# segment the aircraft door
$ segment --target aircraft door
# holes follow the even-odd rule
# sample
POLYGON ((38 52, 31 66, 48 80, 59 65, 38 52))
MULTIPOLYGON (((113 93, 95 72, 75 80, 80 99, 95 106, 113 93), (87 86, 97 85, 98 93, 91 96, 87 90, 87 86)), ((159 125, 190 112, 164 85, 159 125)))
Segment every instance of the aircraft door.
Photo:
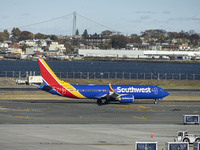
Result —
POLYGON ((154 94, 157 95, 158 93, 158 88, 156 86, 154 89, 154 94))
POLYGON ((66 94, 66 89, 64 88, 62 88, 62 93, 63 95, 66 94))

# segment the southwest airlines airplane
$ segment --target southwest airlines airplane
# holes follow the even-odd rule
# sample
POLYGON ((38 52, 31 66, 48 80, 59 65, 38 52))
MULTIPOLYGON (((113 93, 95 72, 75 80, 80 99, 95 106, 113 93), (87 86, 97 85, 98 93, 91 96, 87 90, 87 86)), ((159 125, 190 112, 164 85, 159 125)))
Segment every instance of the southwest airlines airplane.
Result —
POLYGON ((110 85, 112 84, 106 85, 95 85, 91 84, 87 85, 73 85, 69 83, 63 81, 59 79, 58 78, 43 59, 38 59, 38 62, 42 78, 43 78, 43 86, 40 86, 40 89, 55 95, 64 96, 71 98, 84 99, 96 99, 98 104, 102 104, 102 101, 105 101, 106 104, 110 103, 110 101, 118 101, 122 103, 131 103, 136 99, 154 99, 156 104, 157 100, 162 100, 162 98, 167 96, 169 93, 161 88, 156 86, 144 85, 110 85))

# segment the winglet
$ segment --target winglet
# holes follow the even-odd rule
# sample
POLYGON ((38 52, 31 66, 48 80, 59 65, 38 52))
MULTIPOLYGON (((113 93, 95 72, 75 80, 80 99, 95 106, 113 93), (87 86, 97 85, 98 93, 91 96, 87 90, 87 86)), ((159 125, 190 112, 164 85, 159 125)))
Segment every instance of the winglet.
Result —
POLYGON ((109 89, 111 92, 115 92, 114 91, 110 83, 109 84, 109 89))

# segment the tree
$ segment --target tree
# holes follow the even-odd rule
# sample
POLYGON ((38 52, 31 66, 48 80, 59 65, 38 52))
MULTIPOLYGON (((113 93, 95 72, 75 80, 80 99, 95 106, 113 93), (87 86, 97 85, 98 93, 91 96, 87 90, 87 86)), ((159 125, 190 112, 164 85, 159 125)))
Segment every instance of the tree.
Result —
POLYGON ((100 43, 99 45, 98 43, 98 48, 101 49, 110 49, 111 47, 111 45, 109 44, 100 43))
POLYGON ((4 42, 5 40, 9 40, 9 38, 10 34, 9 34, 8 30, 4 30, 3 32, 0 32, 0 42, 4 42))
POLYGON ((8 31, 9 30, 4 30, 3 34, 4 33, 5 40, 9 40, 10 34, 8 31))
POLYGON ((23 49, 21 50, 25 52, 27 50, 25 49, 29 47, 25 44, 21 45, 20 48, 23 49))
POLYGON ((79 32, 77 28, 75 35, 79 35, 79 32))
POLYGON ((13 28, 11 32, 12 36, 11 39, 13 42, 17 42, 19 38, 21 32, 19 28, 13 28))
POLYGON ((193 33, 190 37, 190 44, 192 44, 194 46, 198 46, 200 42, 200 37, 196 32, 194 35, 193 33))
POLYGON ((28 31, 23 31, 20 33, 19 40, 26 40, 33 39, 34 35, 34 34, 28 31))
POLYGON ((140 37, 136 34, 132 34, 130 39, 130 43, 142 44, 142 41, 140 37))
POLYGON ((128 38, 123 35, 113 35, 111 38, 112 41, 111 42, 112 47, 116 49, 125 48, 126 47, 126 43, 127 45, 129 40, 128 39, 128 38))
POLYGON ((51 40, 56 41, 58 40, 58 37, 55 35, 51 35, 50 38, 51 40))
POLYGON ((75 38, 73 38, 72 44, 75 46, 79 46, 80 44, 79 39, 75 38))
POLYGON ((85 29, 82 35, 83 38, 87 38, 88 37, 88 33, 86 29, 85 29))
POLYGON ((45 35, 41 33, 37 33, 37 35, 36 33, 34 37, 36 38, 34 39, 44 39, 45 37, 45 35))
POLYGON ((167 35, 168 38, 172 40, 172 39, 177 38, 178 38, 178 33, 176 32, 168 32, 167 35))
POLYGON ((4 42, 5 40, 4 33, 2 32, 0 32, 0 42, 4 42))
POLYGON ((113 32, 109 30, 104 30, 106 31, 102 31, 101 35, 102 34, 103 35, 110 36, 114 33, 113 32))
POLYGON ((66 53, 72 53, 74 51, 74 47, 69 43, 64 43, 64 45, 66 49, 66 53))

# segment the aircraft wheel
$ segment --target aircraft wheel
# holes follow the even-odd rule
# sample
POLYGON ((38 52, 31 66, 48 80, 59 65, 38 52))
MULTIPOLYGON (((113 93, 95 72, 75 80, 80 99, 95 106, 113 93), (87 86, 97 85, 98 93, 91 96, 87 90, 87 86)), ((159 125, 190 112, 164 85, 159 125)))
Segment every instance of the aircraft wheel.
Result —
POLYGON ((110 104, 110 102, 111 101, 107 100, 106 99, 105 104, 110 104))
POLYGON ((186 142, 190 143, 190 140, 187 138, 186 138, 182 140, 184 141, 182 142, 186 142))
POLYGON ((102 100, 100 99, 98 99, 97 102, 98 105, 101 105, 102 104, 102 100))
POLYGON ((158 104, 157 100, 156 102, 155 100, 154 104, 158 104))
POLYGON ((200 138, 198 138, 194 141, 196 142, 200 142, 200 138))

